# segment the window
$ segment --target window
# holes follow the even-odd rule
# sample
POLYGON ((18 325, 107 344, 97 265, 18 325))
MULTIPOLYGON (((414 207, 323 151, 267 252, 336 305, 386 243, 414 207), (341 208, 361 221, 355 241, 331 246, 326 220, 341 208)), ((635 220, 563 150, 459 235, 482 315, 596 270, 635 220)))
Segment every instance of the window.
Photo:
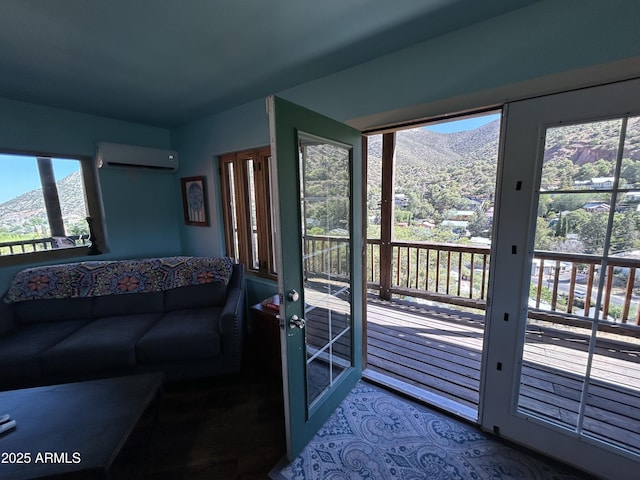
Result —
POLYGON ((0 260, 4 264, 46 259, 68 257, 80 254, 97 253, 98 235, 102 230, 95 212, 99 211, 95 194, 95 177, 91 168, 85 168, 91 165, 90 160, 21 154, 0 154, 0 260))
POLYGON ((253 272, 262 276, 275 277, 274 243, 270 188, 270 171, 269 164, 271 156, 269 147, 257 149, 223 155, 220 159, 223 212, 227 255, 244 264, 249 272, 253 272))

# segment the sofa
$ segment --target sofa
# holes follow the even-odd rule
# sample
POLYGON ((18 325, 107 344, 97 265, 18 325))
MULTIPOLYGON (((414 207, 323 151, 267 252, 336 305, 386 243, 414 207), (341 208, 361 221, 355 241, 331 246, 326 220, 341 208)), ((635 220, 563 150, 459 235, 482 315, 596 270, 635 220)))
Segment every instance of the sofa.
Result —
POLYGON ((239 372, 241 367, 246 309, 244 271, 243 266, 232 262, 229 258, 193 257, 181 256, 133 260, 91 261, 29 268, 16 273, 0 304, 0 389, 154 371, 163 371, 167 382, 239 372))

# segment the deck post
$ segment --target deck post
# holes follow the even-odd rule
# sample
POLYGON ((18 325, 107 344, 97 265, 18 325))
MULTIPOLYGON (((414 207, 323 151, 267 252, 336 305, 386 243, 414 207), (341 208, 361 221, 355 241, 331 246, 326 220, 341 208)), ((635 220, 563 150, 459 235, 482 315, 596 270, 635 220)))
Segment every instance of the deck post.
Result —
POLYGON ((380 298, 387 300, 391 300, 392 257, 393 253, 392 248, 394 212, 395 148, 395 132, 383 134, 382 143, 382 177, 381 222, 380 245, 380 298))
POLYGON ((50 232, 51 237, 66 237, 65 229, 53 167, 52 159, 48 157, 37 157, 37 165, 41 182, 42 189, 50 232))

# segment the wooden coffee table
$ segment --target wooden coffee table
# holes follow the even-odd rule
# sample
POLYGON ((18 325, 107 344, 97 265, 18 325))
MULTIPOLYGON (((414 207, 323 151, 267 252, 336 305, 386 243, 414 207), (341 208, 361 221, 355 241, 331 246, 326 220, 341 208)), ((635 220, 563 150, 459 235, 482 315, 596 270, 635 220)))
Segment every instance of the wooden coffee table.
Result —
POLYGON ((17 422, 16 428, 0 435, 0 480, 43 478, 57 475, 61 478, 82 472, 106 478, 108 469, 144 412, 161 390, 163 375, 154 373, 0 392, 0 415, 7 413, 17 422))

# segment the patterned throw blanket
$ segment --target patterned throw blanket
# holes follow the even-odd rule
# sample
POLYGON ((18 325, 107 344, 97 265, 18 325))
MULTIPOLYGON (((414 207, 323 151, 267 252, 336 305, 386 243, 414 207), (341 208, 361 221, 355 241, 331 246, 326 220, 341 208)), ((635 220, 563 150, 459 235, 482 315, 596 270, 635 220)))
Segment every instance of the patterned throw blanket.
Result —
POLYGON ((226 257, 199 257, 178 256, 171 257, 131 260, 105 261, 92 261, 55 265, 41 266, 22 270, 16 274, 4 299, 6 303, 37 299, 72 298, 134 293, 156 292, 189 285, 208 283, 218 283, 227 284, 231 276, 233 261, 226 257))

